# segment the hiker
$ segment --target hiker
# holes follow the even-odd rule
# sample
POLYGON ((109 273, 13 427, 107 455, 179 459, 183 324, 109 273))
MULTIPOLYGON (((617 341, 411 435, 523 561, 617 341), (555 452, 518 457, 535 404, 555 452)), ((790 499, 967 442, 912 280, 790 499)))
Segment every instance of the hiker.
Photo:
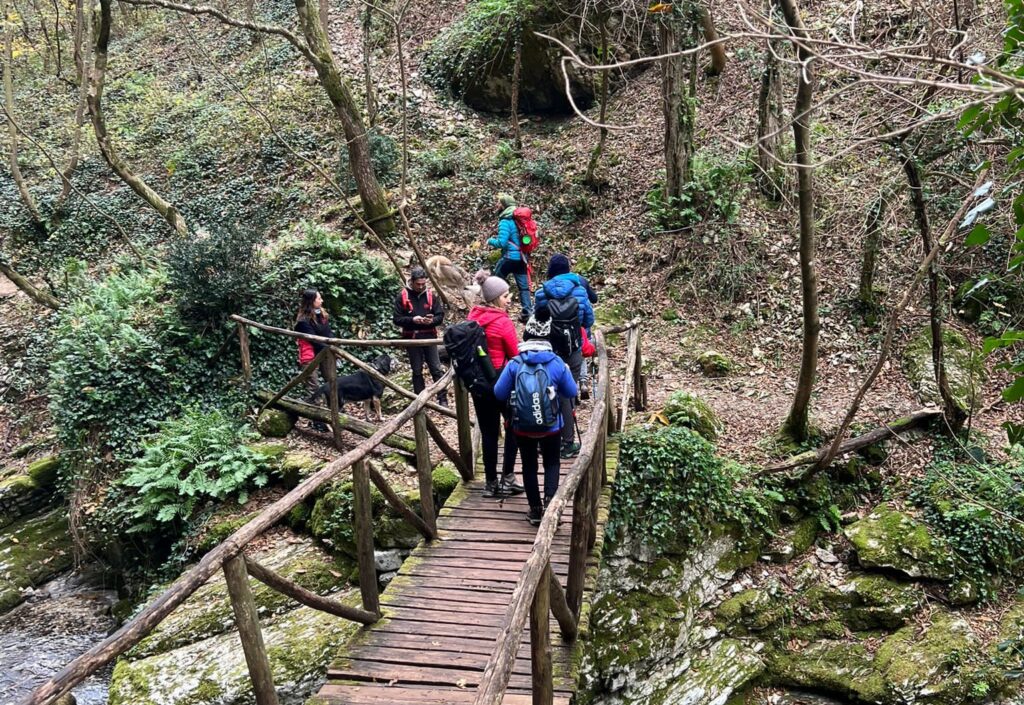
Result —
POLYGON ((516 206, 515 198, 507 194, 498 194, 498 204, 500 211, 497 236, 489 239, 487 244, 493 249, 501 249, 501 255, 494 268, 494 275, 506 281, 511 273, 514 277, 519 293, 521 308, 519 321, 525 323, 533 313, 534 307, 532 302, 526 261, 521 251, 519 230, 513 217, 516 206))
MULTIPOLYGON (((428 287, 428 275, 422 267, 416 266, 410 271, 409 284, 400 291, 395 298, 393 320, 394 324, 399 327, 403 338, 412 339, 429 339, 438 337, 437 327, 443 323, 444 310, 439 297, 435 297, 428 287)), ((418 394, 426 387, 423 372, 424 362, 429 369, 432 379, 436 382, 443 374, 437 345, 407 347, 412 374, 413 391, 418 394)), ((447 398, 446 391, 442 390, 437 397, 439 405, 447 406, 447 398)))
MULTIPOLYGON (((559 253, 551 258, 547 272, 548 279, 536 293, 536 305, 538 313, 544 312, 543 318, 551 318, 552 348, 568 366, 577 384, 582 377, 583 357, 581 327, 589 333, 594 323, 594 313, 588 289, 593 292, 585 279, 570 271, 570 263, 567 256, 559 253)), ((576 401, 573 394, 573 398, 562 398, 561 411, 565 422, 562 427, 561 458, 570 458, 579 455, 580 446, 575 440, 574 406, 576 401)))
MULTIPOLYGON (((323 337, 333 337, 328 314, 323 308, 322 296, 316 289, 308 288, 303 291, 294 327, 296 332, 323 337)), ((298 363, 300 371, 314 359, 326 346, 322 343, 297 339, 298 351, 298 363)), ((333 358, 328 358, 322 361, 318 369, 312 371, 305 383, 311 399, 315 396, 322 383, 320 377, 325 364, 333 364, 333 358)), ((325 432, 329 429, 324 422, 314 419, 310 425, 313 430, 325 432)), ((323 372, 325 379, 327 372, 323 372)))
POLYGON ((497 457, 499 437, 502 421, 507 415, 507 406, 495 398, 493 391, 493 383, 510 358, 518 354, 518 341, 514 325, 507 312, 509 297, 509 286, 506 281, 481 270, 475 276, 483 303, 473 306, 466 319, 475 322, 484 329, 488 356, 495 372, 489 389, 472 392, 475 411, 481 435, 485 480, 484 497, 500 497, 523 493, 524 486, 517 482, 514 471, 517 448, 517 440, 514 434, 506 429, 501 479, 497 475, 497 457))
POLYGON ((529 507, 526 519, 534 526, 539 525, 544 511, 557 492, 560 472, 560 433, 563 425, 572 422, 562 414, 559 398, 575 398, 578 392, 577 385, 568 367, 553 350, 550 342, 552 322, 532 317, 527 323, 519 353, 509 361, 495 385, 495 395, 498 400, 509 402, 513 432, 517 438, 522 465, 522 471, 529 507), (538 480, 538 452, 542 458, 544 470, 544 495, 542 504, 538 480))

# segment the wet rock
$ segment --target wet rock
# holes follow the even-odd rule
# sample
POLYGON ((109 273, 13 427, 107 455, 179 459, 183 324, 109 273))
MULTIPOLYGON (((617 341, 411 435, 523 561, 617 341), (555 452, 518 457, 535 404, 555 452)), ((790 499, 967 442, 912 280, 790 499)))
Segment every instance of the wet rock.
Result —
POLYGON ((375 570, 380 573, 384 573, 396 571, 401 567, 403 560, 402 553, 396 549, 384 551, 374 551, 375 570))
POLYGON ((260 413, 256 425, 257 429, 263 436, 277 438, 282 438, 288 435, 294 426, 296 419, 289 414, 283 411, 275 409, 266 409, 260 413))
POLYGON ((813 643, 800 650, 773 652, 766 660, 767 671, 766 678, 772 684, 833 693, 865 702, 882 702, 886 693, 886 685, 881 675, 874 667, 872 655, 860 644, 835 641, 822 641, 813 643))
POLYGON ((880 504, 865 518, 846 527, 844 533, 854 546, 858 562, 865 567, 891 569, 911 577, 947 580, 953 578, 953 555, 951 549, 937 537, 931 534, 925 525, 886 504, 880 504))
POLYGON ((25 592, 68 569, 72 562, 72 542, 68 531, 66 514, 63 510, 57 509, 44 514, 21 520, 4 528, 0 534, 0 614, 23 601, 25 592))

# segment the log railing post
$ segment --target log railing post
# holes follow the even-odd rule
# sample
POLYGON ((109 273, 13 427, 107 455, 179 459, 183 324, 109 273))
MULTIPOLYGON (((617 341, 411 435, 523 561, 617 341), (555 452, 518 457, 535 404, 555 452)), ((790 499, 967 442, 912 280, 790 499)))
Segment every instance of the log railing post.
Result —
POLYGON ((250 346, 248 329, 246 325, 242 323, 238 323, 238 332, 240 348, 242 369, 243 379, 246 384, 250 383, 252 378, 251 365, 250 346))
POLYGON ((464 464, 475 474, 475 468, 473 456, 472 429, 469 394, 461 381, 456 378, 454 382, 454 392, 457 420, 459 454, 461 455, 464 464))
POLYGON ((323 365, 323 369, 325 380, 328 386, 328 394, 332 433, 336 448, 342 450, 342 429, 339 417, 339 398, 336 380, 337 378, 336 363, 334 353, 330 351, 324 359, 323 365))
POLYGON ((352 464, 352 473, 354 508, 353 506, 359 581, 363 608, 369 612, 380 614, 378 585, 375 566, 374 551, 372 508, 369 483, 369 474, 365 458, 361 458, 352 464))
POLYGON ((646 409, 647 401, 647 392, 646 377, 643 373, 643 360, 641 348, 641 343, 640 330, 638 326, 635 332, 637 339, 636 346, 637 350, 633 384, 633 408, 637 411, 642 411, 646 409))
MULTIPOLYGON (((569 606, 564 592, 554 572, 549 569, 548 573, 550 581, 549 585, 551 610, 557 621, 564 641, 571 642, 575 640, 578 632, 578 626, 576 618, 569 606)), ((543 583, 537 589, 544 589, 543 583)))
POLYGON ((432 467, 429 452, 429 435, 427 430, 425 412, 421 411, 414 418, 414 427, 416 446, 416 464, 418 477, 421 509, 422 518, 436 537, 436 518, 433 500, 432 467))
POLYGON ((587 499, 588 503, 587 510, 589 526, 587 546, 588 550, 592 549, 596 540, 597 530, 598 509, 600 497, 603 487, 601 469, 601 464, 603 460, 602 446, 604 442, 604 433, 599 433, 594 453, 588 468, 588 485, 589 493, 587 499))
POLYGON ((278 705, 278 700, 274 686, 271 669, 260 627, 256 605, 249 584, 245 561, 243 555, 236 555, 225 563, 223 567, 229 595, 243 651, 253 686, 256 705, 278 705))
POLYGON ((566 599, 569 607, 574 615, 579 616, 582 601, 589 541, 589 473, 585 473, 576 489, 573 500, 572 511, 572 524, 566 594, 566 599))
POLYGON ((607 411, 607 416, 606 433, 610 435, 620 430, 617 424, 616 405, 614 395, 614 390, 611 378, 610 371, 605 381, 606 387, 607 411))
POLYGON ((530 631, 532 674, 532 705, 553 705, 553 673, 549 623, 550 601, 550 592, 549 588, 551 569, 550 560, 545 566, 537 588, 534 593, 530 616, 530 631))

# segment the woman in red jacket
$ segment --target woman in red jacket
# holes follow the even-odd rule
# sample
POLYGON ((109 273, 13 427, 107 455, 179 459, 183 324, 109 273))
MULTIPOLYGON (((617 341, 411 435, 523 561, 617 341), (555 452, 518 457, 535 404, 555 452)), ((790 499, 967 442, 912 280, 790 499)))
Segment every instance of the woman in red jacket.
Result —
MULTIPOLYGON (((329 323, 327 311, 323 309, 323 299, 317 290, 310 288, 303 292, 294 328, 297 332, 324 337, 334 337, 329 323)), ((298 363, 300 370, 306 366, 324 348, 323 344, 297 338, 298 350, 298 363)), ((306 380, 306 385, 310 395, 314 395, 322 383, 320 379, 320 370, 314 370, 306 380)), ((311 425, 314 430, 321 431, 328 431, 327 425, 320 421, 313 421, 311 425)), ((331 364, 333 360, 325 360, 325 364, 331 364)))
MULTIPOLYGON (((498 401, 491 390, 484 394, 473 394, 474 406, 481 435, 485 477, 484 497, 503 497, 524 492, 524 488, 516 479, 514 472, 515 461, 518 450, 515 434, 506 428, 502 474, 500 481, 497 475, 497 455, 501 424, 506 412, 506 405, 498 401)), ((507 312, 509 297, 509 286, 505 281, 480 270, 475 277, 484 303, 473 307, 466 319, 476 322, 484 329, 489 356, 494 367, 499 374, 508 360, 518 354, 518 340, 513 323, 507 312)))

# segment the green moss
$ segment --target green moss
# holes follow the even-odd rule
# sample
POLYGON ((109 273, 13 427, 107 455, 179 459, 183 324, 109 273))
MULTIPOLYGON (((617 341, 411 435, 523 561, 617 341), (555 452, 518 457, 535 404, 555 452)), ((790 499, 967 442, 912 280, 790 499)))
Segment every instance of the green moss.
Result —
POLYGON ((285 485, 289 487, 293 487, 320 468, 324 464, 321 460, 310 453, 301 451, 293 451, 284 454, 279 464, 278 471, 285 485))
POLYGON ((29 493, 38 489, 36 481, 31 476, 19 474, 6 478, 0 482, 0 495, 29 493))
POLYGON ((701 353, 697 356, 697 362, 704 374, 710 377, 720 377, 728 375, 734 369, 734 364, 731 359, 722 353, 714 350, 708 350, 701 353))
POLYGON ((855 548, 858 560, 865 567, 894 569, 912 577, 946 580, 953 578, 953 556, 949 546, 938 537, 932 535, 925 525, 886 504, 880 504, 866 517, 846 527, 844 532, 855 548))
POLYGON ((215 517, 204 527, 201 538, 197 545, 197 550, 202 553, 209 551, 218 545, 256 516, 259 512, 252 512, 241 516, 220 520, 215 517))
POLYGON ((711 442, 716 440, 723 427, 716 414, 706 402, 694 394, 681 390, 677 390, 671 394, 665 405, 663 412, 672 425, 690 428, 711 442))
POLYGON ((294 418, 286 412, 274 409, 266 409, 259 414, 256 426, 258 431, 263 435, 268 437, 281 438, 287 436, 294 426, 295 422, 294 418))
POLYGON ((6 527, 0 534, 0 614, 23 601, 22 590, 39 584, 68 569, 72 562, 72 544, 67 525, 67 519, 63 510, 56 510, 17 522, 6 527))
POLYGON ((435 497, 438 501, 438 505, 444 504, 445 502, 459 484, 461 478, 452 464, 447 462, 443 462, 433 469, 432 476, 432 484, 435 497))
POLYGON ((770 685, 794 687, 817 691, 827 691, 868 703, 882 702, 887 692, 885 682, 881 674, 874 668, 872 656, 862 645, 833 641, 814 642, 802 650, 771 650, 766 656, 767 669, 764 678, 770 685))
POLYGON ((56 482, 60 465, 60 461, 58 456, 46 456, 33 462, 28 466, 27 475, 34 480, 37 486, 41 488, 46 488, 51 486, 56 482))
POLYGON ((278 461, 282 459, 288 451, 288 446, 283 443, 271 442, 260 442, 248 446, 249 449, 258 454, 269 461, 278 461))
POLYGON ((618 672, 650 661, 654 653, 675 641, 678 636, 679 622, 686 605, 668 596, 656 595, 643 591, 634 591, 625 594, 603 595, 592 605, 590 660, 599 673, 618 672))

